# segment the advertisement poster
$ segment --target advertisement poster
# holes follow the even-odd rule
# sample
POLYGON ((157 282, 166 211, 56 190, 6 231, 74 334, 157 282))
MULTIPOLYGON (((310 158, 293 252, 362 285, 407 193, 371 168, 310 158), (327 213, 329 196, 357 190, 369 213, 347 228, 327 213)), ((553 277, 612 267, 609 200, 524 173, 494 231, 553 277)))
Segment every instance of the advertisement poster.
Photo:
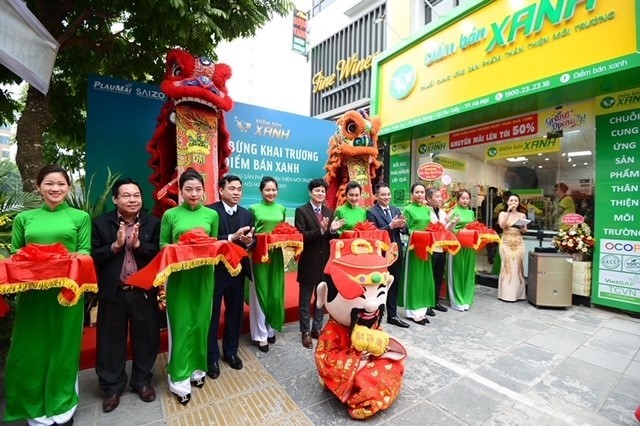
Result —
POLYGON ((411 161, 410 155, 411 153, 411 144, 409 140, 404 142, 395 142, 390 145, 390 179, 389 184, 392 196, 392 204, 400 208, 410 201, 411 175, 410 167, 411 161))
POLYGON ((635 95, 630 93, 606 96, 595 99, 600 109, 596 118, 596 143, 597 163, 595 183, 595 229, 596 247, 593 263, 594 279, 592 289, 592 299, 593 303, 614 307, 640 313, 640 142, 637 137, 640 132, 640 105, 637 101, 640 90, 636 90, 635 95), (620 109, 620 105, 626 103, 630 109, 620 109))
MULTIPOLYGON (((309 201, 307 186, 309 180, 324 176, 328 142, 335 129, 335 124, 331 121, 316 119, 236 102, 233 110, 225 114, 226 125, 231 135, 232 155, 229 161, 230 172, 241 177, 244 185, 242 205, 247 206, 260 201, 259 182, 265 174, 274 177, 279 184, 278 202, 291 209, 309 201)), ((91 177, 95 172, 93 192, 102 192, 101 185, 105 182, 108 168, 114 173, 119 173, 126 177, 131 177, 142 185, 146 209, 153 205, 151 184, 147 181, 151 171, 147 164, 149 155, 144 148, 154 132, 160 110, 166 99, 158 86, 94 75, 89 77, 88 87, 87 124, 87 178, 91 177)))

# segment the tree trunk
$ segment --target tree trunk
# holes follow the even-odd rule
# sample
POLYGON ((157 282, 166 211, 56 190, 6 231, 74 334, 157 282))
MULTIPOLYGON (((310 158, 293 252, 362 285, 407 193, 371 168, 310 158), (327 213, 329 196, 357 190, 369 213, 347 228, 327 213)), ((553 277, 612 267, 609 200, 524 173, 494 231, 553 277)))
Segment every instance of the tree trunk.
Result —
POLYGON ((29 192, 36 190, 36 177, 38 172, 44 165, 43 134, 53 122, 53 117, 49 109, 49 100, 48 95, 44 95, 31 85, 28 90, 26 102, 24 110, 18 122, 16 137, 17 147, 16 162, 21 174, 23 181, 23 190, 29 192))

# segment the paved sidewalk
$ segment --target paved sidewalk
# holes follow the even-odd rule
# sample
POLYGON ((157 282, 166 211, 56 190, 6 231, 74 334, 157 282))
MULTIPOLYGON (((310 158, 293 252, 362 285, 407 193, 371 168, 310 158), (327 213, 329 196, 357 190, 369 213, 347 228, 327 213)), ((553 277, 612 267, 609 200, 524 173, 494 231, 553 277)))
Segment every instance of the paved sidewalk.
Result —
MULTIPOLYGON (((403 342, 409 353, 401 395, 391 408, 366 422, 373 425, 637 425, 632 413, 640 403, 640 320, 614 311, 576 306, 565 309, 537 309, 526 302, 504 303, 496 299, 496 289, 478 286, 476 300, 470 311, 439 313, 428 326, 413 325, 407 330, 387 325, 385 329, 403 342)), ((128 392, 122 396, 120 405, 114 412, 106 414, 101 411, 102 396, 97 387, 97 379, 93 370, 83 370, 80 375, 80 406, 75 417, 75 425, 314 425, 355 424, 335 397, 320 386, 313 361, 313 352, 300 345, 297 323, 289 323, 268 354, 261 353, 244 334, 240 354, 246 368, 240 371, 231 370, 226 364, 221 364, 222 374, 218 380, 207 380, 203 389, 195 389, 192 400, 187 407, 180 406, 168 392, 164 368, 166 353, 159 357, 153 384, 158 391, 158 400, 144 404, 134 393, 128 392)), ((2 384, 0 412, 3 413, 4 401, 2 384)))

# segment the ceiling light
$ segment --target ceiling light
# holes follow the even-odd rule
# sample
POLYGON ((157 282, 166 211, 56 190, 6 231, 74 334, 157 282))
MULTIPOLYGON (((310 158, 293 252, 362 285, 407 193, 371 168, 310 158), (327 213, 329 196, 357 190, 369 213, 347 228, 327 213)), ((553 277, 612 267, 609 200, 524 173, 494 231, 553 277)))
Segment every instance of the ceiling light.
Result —
POLYGON ((540 169, 544 167, 541 165, 538 166, 539 170, 540 169))
POLYGON ((561 155, 563 157, 567 154, 563 152, 561 155))
POLYGON ((571 157, 568 157, 568 158, 567 162, 571 162, 572 161, 571 157))
POLYGON ((525 161, 528 159, 525 157, 520 156, 520 157, 513 158, 513 157, 505 159, 508 161, 511 162, 516 162, 525 161))
POLYGON ((572 167, 576 167, 576 163, 575 162, 572 166, 572 167))
POLYGON ((580 130, 573 130, 569 131, 563 132, 564 135, 576 133, 580 133, 580 130))
POLYGON ((568 156, 572 157, 583 156, 588 156, 592 155, 592 152, 589 150, 585 150, 587 151, 580 151, 570 152, 569 151, 568 156))
POLYGON ((540 156, 543 154, 541 153, 536 154, 539 156, 540 156))
POLYGON ((549 158, 547 157, 543 160, 548 161, 549 161, 549 158))
POLYGON ((588 166, 588 162, 587 162, 582 163, 586 166, 587 164, 588 166))

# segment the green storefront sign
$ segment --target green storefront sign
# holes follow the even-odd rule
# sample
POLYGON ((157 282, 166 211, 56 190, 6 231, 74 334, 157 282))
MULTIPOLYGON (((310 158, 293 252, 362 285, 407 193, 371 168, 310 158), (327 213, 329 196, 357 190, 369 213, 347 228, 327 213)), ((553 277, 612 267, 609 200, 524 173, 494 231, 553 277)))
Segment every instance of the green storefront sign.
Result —
POLYGON ((410 169, 411 155, 411 144, 409 140, 404 142, 395 142, 390 145, 390 151, 389 184, 392 196, 392 204, 401 207, 410 200, 410 196, 411 174, 410 169))
MULTIPOLYGON (((593 272, 592 299, 593 303, 634 311, 640 313, 640 124, 640 108, 596 116, 596 134, 595 225, 596 249, 593 262, 593 272)), ((600 102, 600 107, 605 111, 616 104, 615 97, 605 97, 600 102)))

